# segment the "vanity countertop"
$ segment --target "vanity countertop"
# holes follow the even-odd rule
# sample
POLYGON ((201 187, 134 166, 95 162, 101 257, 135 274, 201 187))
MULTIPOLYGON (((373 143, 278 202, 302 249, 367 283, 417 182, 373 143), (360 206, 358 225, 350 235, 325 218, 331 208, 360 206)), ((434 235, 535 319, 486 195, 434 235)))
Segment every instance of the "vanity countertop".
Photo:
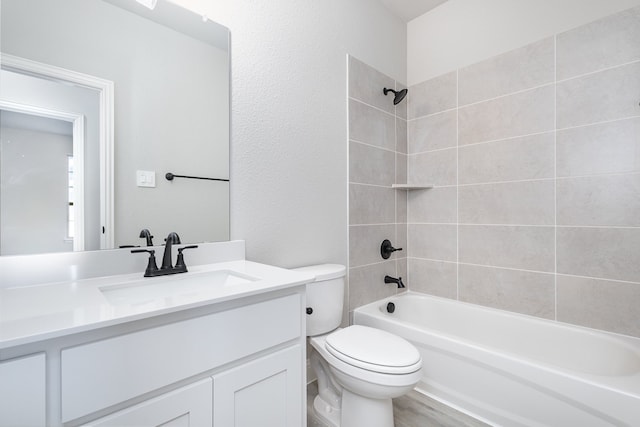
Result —
POLYGON ((308 274, 243 260, 191 266, 188 273, 149 278, 144 278, 141 273, 103 277, 39 285, 0 289, 0 349, 91 330, 178 311, 230 301, 236 299, 301 285, 312 281, 314 277, 308 274), (152 289, 170 289, 165 296, 156 291, 146 292, 152 289), (202 281, 210 280, 218 282, 210 286, 201 286, 202 281))

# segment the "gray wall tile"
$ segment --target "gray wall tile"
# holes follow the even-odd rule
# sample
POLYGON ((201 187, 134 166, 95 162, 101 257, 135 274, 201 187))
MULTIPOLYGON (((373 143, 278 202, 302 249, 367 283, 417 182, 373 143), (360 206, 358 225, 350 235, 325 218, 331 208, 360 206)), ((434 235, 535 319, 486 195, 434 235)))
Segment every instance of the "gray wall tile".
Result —
POLYGON ((459 298, 463 301, 520 313, 550 319, 555 319, 555 282, 554 275, 549 274, 485 267, 473 266, 461 264, 459 268, 459 298))
POLYGON ((408 125, 406 120, 396 118, 396 151, 404 154, 408 153, 408 125))
POLYGON ((640 226, 640 174, 604 176, 560 179, 557 183, 557 224, 562 225, 605 226, 640 226))
MULTIPOLYGON (((398 223, 396 226, 396 239, 391 241, 394 248, 402 249, 395 252, 390 257, 399 260, 407 257, 408 249, 408 243, 407 239, 408 233, 408 226, 405 222, 404 224, 398 223)), ((406 277, 406 274, 402 277, 406 277)))
MULTIPOLYGON (((399 277, 401 277, 406 287, 406 281, 408 277, 408 262, 407 258, 399 258, 396 262, 397 273, 399 277)), ((404 290, 400 289, 396 292, 404 292, 404 290)))
POLYGON ((396 165, 395 170, 396 174, 395 175, 395 180, 392 184, 394 183, 401 184, 407 183, 408 176, 407 167, 407 155, 398 153, 395 156, 396 161, 395 164, 396 165))
POLYGON ((640 284, 609 281, 559 275, 557 279, 557 320, 612 332, 636 336, 640 336, 640 303, 640 284))
POLYGON ((457 298, 457 264, 452 262, 433 261, 413 258, 408 258, 408 279, 405 284, 411 291, 420 292, 432 295, 455 299, 457 298))
POLYGON ((560 227, 557 230, 557 273, 562 274, 636 282, 640 282, 640 229, 560 227))
POLYGON ((349 184, 349 223, 353 225, 360 224, 388 224, 395 223, 395 190, 388 188, 357 184, 349 184))
POLYGON ((459 225, 459 262, 464 263, 547 272, 554 272, 554 227, 506 226, 489 226, 459 225))
POLYGON ((379 263, 384 261, 380 253, 380 248, 381 242, 385 239, 389 239, 393 242, 396 242, 396 227, 393 223, 388 225, 375 225, 349 226, 349 266, 352 268, 370 264, 379 263))
POLYGON ((434 188, 432 189, 408 192, 408 222, 413 223, 457 223, 457 189, 454 185, 450 187, 434 188))
POLYGON ((408 201, 407 203, 408 196, 407 191, 399 191, 399 190, 395 192, 396 196, 396 222, 401 223, 407 223, 408 211, 407 213, 408 207, 408 201))
POLYGON ((456 243, 457 235, 456 225, 408 224, 408 253, 410 257, 423 258, 435 260, 450 261, 457 261, 457 247, 456 243))
POLYGON ((418 154, 412 154, 408 156, 408 169, 409 183, 418 184, 451 185, 456 184, 457 160, 456 162, 457 151, 456 147, 451 149, 447 149, 418 154))
POLYGON ((384 284, 384 275, 396 276, 397 272, 395 259, 377 264, 364 267, 349 268, 349 312, 355 308, 377 300, 395 295, 398 289, 392 284, 384 284))
POLYGON ((604 18, 558 35, 557 40, 557 78, 561 80, 579 75, 630 62, 640 59, 640 6, 604 18))
POLYGON ((372 184, 386 186, 391 186, 396 180, 396 155, 393 151, 389 151, 363 144, 353 141, 349 141, 349 178, 350 182, 357 183, 372 184))
POLYGON ((557 175, 561 177, 610 173, 633 172, 640 172, 640 117, 563 130, 557 132, 557 175))
POLYGON ((452 72, 409 87, 408 104, 408 120, 454 108, 457 106, 457 72, 452 72))
MULTIPOLYGON (((409 93, 408 93, 404 100, 399 103, 399 104, 395 106, 395 112, 396 116, 405 120, 407 119, 408 105, 408 99, 409 93)), ((407 86, 403 84, 396 82, 396 90, 399 91, 403 89, 407 89, 407 86)), ((391 97, 391 94, 388 96, 391 97)))
POLYGON ((640 63, 631 64, 573 79, 564 81, 557 84, 557 125, 559 129, 640 115, 639 97, 640 89, 640 63))
POLYGON ((549 225, 553 225, 555 204, 554 180, 543 180, 541 181, 528 181, 491 184, 460 186, 458 191, 459 197, 459 219, 461 223, 486 224, 549 225))
POLYGON ((487 143, 459 147, 458 171, 460 184, 480 183, 547 178, 554 178, 554 164, 555 160, 554 145, 554 132, 487 143))
POLYGON ((531 88, 553 82, 555 77, 555 59, 554 38, 551 37, 508 52, 459 70, 459 105, 464 105, 531 88))
POLYGON ((554 115, 554 85, 550 85, 460 108, 459 113, 459 145, 496 140, 550 131, 554 129, 555 120, 554 115))
POLYGON ((409 153, 418 153, 445 148, 454 147, 457 145, 457 110, 451 110, 445 112, 427 116, 413 120, 408 122, 408 143, 409 153))
POLYGON ((394 116, 354 100, 349 100, 349 139, 354 140, 394 151, 396 144, 395 135, 396 137, 396 120, 394 116))
POLYGON ((376 107, 395 115, 395 109, 393 103, 389 98, 383 94, 383 88, 395 88, 395 81, 391 78, 353 57, 349 55, 349 97, 357 99, 365 103, 376 107))

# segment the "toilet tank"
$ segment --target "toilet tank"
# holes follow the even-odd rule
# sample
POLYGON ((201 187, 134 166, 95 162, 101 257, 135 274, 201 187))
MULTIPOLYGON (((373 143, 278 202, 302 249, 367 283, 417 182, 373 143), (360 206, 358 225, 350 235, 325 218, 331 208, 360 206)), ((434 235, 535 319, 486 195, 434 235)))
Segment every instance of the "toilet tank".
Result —
POLYGON ((294 270, 312 274, 316 277, 315 281, 306 285, 306 304, 308 313, 306 317, 306 335, 311 336, 323 334, 331 331, 339 327, 342 321, 346 270, 346 266, 335 264, 324 264, 298 268, 294 270))

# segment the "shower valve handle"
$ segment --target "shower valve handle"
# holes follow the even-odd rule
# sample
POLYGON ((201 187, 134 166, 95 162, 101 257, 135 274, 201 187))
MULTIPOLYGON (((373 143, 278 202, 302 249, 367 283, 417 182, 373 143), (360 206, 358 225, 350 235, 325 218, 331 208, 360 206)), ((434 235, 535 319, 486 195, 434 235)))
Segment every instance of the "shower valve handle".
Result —
POLYGON ((402 248, 394 248, 391 243, 388 239, 384 239, 382 243, 380 248, 380 252, 383 259, 388 259, 393 252, 402 250, 402 248))

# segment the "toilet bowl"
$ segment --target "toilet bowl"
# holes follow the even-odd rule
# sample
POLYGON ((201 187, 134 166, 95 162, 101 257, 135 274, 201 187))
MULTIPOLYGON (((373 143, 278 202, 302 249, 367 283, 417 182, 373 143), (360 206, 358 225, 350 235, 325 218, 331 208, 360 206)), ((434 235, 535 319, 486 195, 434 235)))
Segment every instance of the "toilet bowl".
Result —
POLYGON ((393 411, 391 399, 402 395, 414 388, 421 376, 422 360, 417 349, 407 341, 388 332, 360 325, 338 328, 342 319, 345 267, 340 265, 325 264, 297 269, 313 273, 317 280, 307 285, 307 331, 313 351, 310 356, 311 366, 318 378, 318 395, 314 401, 314 411, 323 421, 332 427, 393 427, 393 411))

